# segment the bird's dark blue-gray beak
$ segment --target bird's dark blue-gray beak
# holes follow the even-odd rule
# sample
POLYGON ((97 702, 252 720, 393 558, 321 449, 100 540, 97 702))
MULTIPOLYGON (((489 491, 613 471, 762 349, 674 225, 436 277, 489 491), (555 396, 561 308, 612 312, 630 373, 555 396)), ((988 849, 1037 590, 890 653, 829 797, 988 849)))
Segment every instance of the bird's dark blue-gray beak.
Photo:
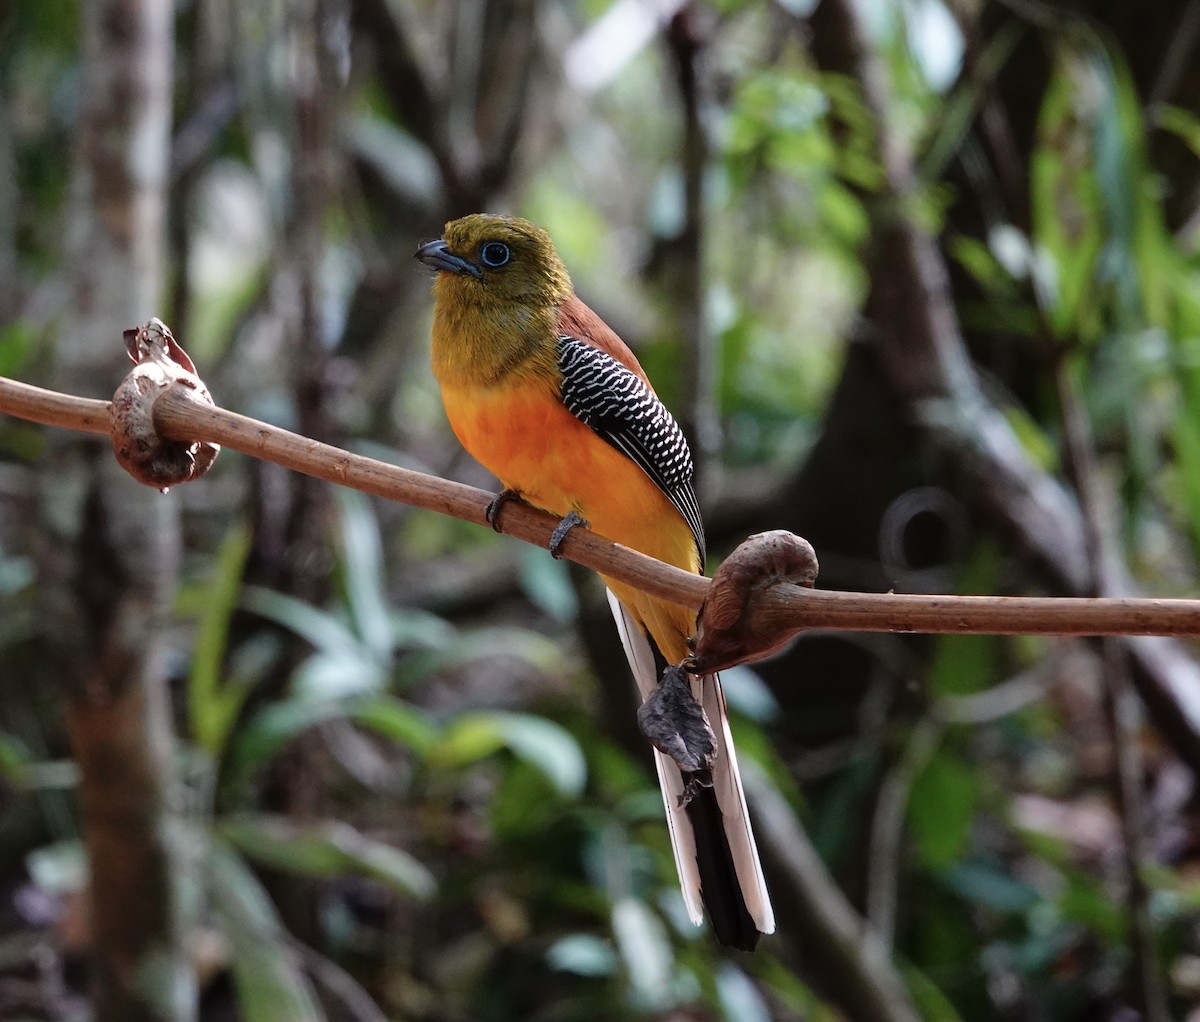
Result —
POLYGON ((478 278, 482 278, 482 272, 479 267, 467 260, 449 251, 447 244, 444 240, 440 239, 421 245, 414 254, 416 259, 436 270, 444 270, 459 274, 468 274, 478 278))

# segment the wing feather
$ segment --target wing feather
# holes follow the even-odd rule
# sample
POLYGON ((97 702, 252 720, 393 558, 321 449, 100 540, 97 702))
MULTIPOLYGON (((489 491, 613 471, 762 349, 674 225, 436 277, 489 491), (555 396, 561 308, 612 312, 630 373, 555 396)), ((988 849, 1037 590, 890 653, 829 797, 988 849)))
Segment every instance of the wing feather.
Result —
POLYGON ((564 334, 559 338, 558 351, 562 399, 568 410, 591 430, 642 468, 685 519, 694 537, 703 563, 705 551, 703 528, 693 482, 694 465, 685 439, 676 421, 643 379, 608 353, 580 338, 564 334))

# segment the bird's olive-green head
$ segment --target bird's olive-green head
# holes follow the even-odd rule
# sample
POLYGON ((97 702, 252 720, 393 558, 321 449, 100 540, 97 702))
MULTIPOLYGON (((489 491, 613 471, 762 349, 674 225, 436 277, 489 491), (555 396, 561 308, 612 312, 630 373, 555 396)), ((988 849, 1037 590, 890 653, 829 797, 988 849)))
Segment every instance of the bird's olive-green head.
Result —
POLYGON ((552 306, 559 304, 572 294, 570 278, 547 232, 529 221, 517 217, 483 214, 473 214, 447 223, 442 239, 422 246, 417 253, 417 258, 439 271, 435 285, 435 294, 439 300, 487 304, 506 303, 552 306))
POLYGON ((573 295, 571 280, 547 232, 526 220, 510 216, 474 214, 447 223, 441 239, 420 246, 415 258, 436 270, 433 366, 441 382, 469 379, 479 382, 495 382, 511 370, 534 359, 546 373, 550 373, 557 330, 557 307, 573 295))

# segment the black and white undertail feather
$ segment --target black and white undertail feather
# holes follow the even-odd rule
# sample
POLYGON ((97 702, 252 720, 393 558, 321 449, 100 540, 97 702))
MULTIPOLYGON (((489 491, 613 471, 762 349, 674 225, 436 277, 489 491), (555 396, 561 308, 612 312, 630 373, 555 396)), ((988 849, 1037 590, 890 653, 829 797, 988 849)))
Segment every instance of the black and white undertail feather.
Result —
MULTIPOLYGON (((691 678, 693 696, 702 703, 718 743, 711 776, 712 786, 691 791, 688 799, 683 797, 690 785, 675 761, 655 748, 653 755, 662 793, 667 823, 685 906, 692 923, 701 924, 706 910, 714 933, 721 944, 752 951, 761 934, 775 931, 774 915, 751 826, 719 677, 711 675, 691 678)), ((609 603, 642 700, 650 696, 658 684, 662 663, 650 640, 611 590, 607 591, 609 603)))
POLYGON ((603 439, 626 455, 647 473, 684 517, 694 536, 702 564, 705 556, 704 533, 693 483, 693 464, 690 452, 680 427, 662 403, 642 379, 603 350, 569 335, 561 335, 558 340, 558 364, 562 375, 561 396, 567 409, 603 439))

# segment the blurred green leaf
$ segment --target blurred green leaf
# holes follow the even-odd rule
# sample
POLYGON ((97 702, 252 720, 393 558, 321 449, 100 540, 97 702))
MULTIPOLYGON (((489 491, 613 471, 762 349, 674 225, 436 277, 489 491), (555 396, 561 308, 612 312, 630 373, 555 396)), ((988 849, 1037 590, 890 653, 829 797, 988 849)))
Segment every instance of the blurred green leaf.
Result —
POLYGON ((902 966, 902 971, 905 982, 922 1019, 926 1022, 962 1022, 962 1017, 947 997, 925 972, 910 965, 902 966))
POLYGON ((949 162, 961 153, 964 141, 977 118, 983 102, 1019 44, 1027 35, 1030 27, 1018 18, 1002 24, 984 40, 983 51, 974 59, 970 74, 961 76, 957 86, 938 112, 939 125, 921 160, 921 178, 928 181, 939 180, 949 162))
POLYGON ((304 698, 314 700, 332 700, 379 691, 387 682, 388 672, 365 645, 353 650, 340 650, 333 652, 318 652, 307 658, 295 671, 292 681, 294 692, 304 698))
POLYGON ((1100 878, 1089 874, 1078 868, 1072 867, 1064 871, 1067 882, 1065 889, 1056 901, 1063 918, 1083 923, 1107 944, 1119 944, 1126 939, 1127 928, 1125 908, 1100 878))
POLYGON ((501 841, 514 841, 532 840, 539 845, 563 813, 558 791, 543 771, 522 759, 515 759, 503 773, 491 801, 488 817, 493 832, 501 841))
POLYGON ((235 735, 227 759, 228 782, 234 787, 246 781, 252 773, 277 755, 296 737, 311 728, 329 720, 343 718, 346 714, 345 706, 336 701, 314 702, 294 699, 268 705, 252 717, 235 735))
POLYGON ((950 635, 938 636, 936 657, 930 671, 928 686, 931 693, 940 696, 972 694, 986 688, 996 675, 1001 641, 996 636, 950 635))
POLYGON ((309 729, 332 720, 352 721, 405 747, 422 756, 426 755, 437 741, 439 730, 422 711, 393 697, 374 694, 342 700, 309 701, 301 698, 294 698, 267 706, 246 723, 235 736, 228 759, 228 781, 235 787, 276 756, 294 739, 309 729))
POLYGON ((556 621, 567 622, 574 620, 578 614, 578 600, 571 584, 568 566, 562 561, 546 555, 546 551, 531 547, 523 547, 519 560, 521 588, 533 604, 556 621))
POLYGON ((566 658, 562 644, 546 636, 528 629, 509 627, 481 628, 457 633, 455 641, 440 648, 415 651, 404 660, 404 674, 406 682, 410 685, 435 673, 455 669, 476 661, 508 656, 524 661, 547 674, 554 674, 561 670, 566 658))
POLYGON ((347 717, 358 725, 406 748, 423 757, 427 756, 439 740, 440 730, 425 712, 407 703, 386 695, 372 695, 351 701, 346 708, 347 717))
POLYGON ((441 650, 451 646, 457 640, 459 632, 451 623, 433 613, 410 607, 398 608, 391 616, 392 638, 395 649, 441 650))
POLYGON ((218 551, 213 577, 201 606, 200 619, 192 652, 188 683, 189 715, 194 742, 211 755, 217 757, 225 745, 231 728, 250 690, 250 678, 226 683, 223 672, 231 617, 238 604, 243 569, 250 547, 251 531, 244 523, 230 529, 218 551))
POLYGON ((20 773, 15 785, 22 790, 34 791, 72 790, 78 785, 80 777, 80 766, 72 759, 29 762, 20 773))
POLYGON ((1039 304, 1058 335, 1087 339, 1094 337, 1096 325, 1091 317, 1080 314, 1094 306, 1093 276, 1104 240, 1099 185, 1089 154, 1091 133, 1080 118, 1076 105, 1082 79, 1090 85, 1095 83, 1095 65, 1063 45, 1058 51, 1053 72, 1045 92, 1038 122, 1038 145, 1031 157, 1030 170, 1034 244, 1046 261, 1038 263, 1033 279, 1039 304))
POLYGON ((325 1022, 325 1015, 271 901, 260 883, 236 852, 222 841, 214 839, 209 846, 208 869, 216 909, 224 925, 225 934, 230 946, 230 961, 242 1016, 257 1022, 325 1022))
POLYGON ((444 767, 465 766, 486 757, 505 747, 541 771, 563 796, 577 797, 585 787, 587 772, 585 759, 577 741, 566 729, 547 719, 527 714, 490 711, 465 714, 450 722, 441 741, 429 751, 431 764, 444 767))
POLYGON ((871 789, 878 772, 878 760, 875 756, 863 755, 857 757, 833 778, 810 827, 813 842, 823 860, 828 863, 837 862, 846 852, 847 847, 860 840, 866 840, 868 819, 866 806, 872 794, 871 789))
POLYGON ((721 683, 729 706, 737 712, 760 724, 766 724, 776 719, 779 713, 779 705, 773 693, 760 676, 753 668, 745 665, 738 665, 721 672, 721 683))
POLYGON ((300 825, 280 817, 261 815, 241 815, 220 821, 218 828, 220 835, 249 857, 287 871, 315 877, 335 877, 356 874, 371 877, 408 896, 424 899, 431 896, 436 886, 433 876, 426 867, 406 852, 366 836, 348 824, 336 821, 300 825))
POLYGON ((943 747, 936 752, 914 782, 908 804, 908 818, 918 854, 923 864, 931 871, 942 871, 965 852, 974 816, 977 783, 971 770, 955 755, 943 747))
POLYGON ((727 962, 718 966, 715 976, 718 997, 727 1022, 771 1022, 772 1015, 757 988, 744 971, 727 962))
POLYGON ((1036 465, 1047 471, 1053 471, 1058 463, 1058 453, 1051 439, 1037 421, 1022 408, 1009 404, 1003 410, 1004 418, 1013 431, 1025 452, 1036 465))
POLYGON ((609 942, 593 934, 580 933, 568 935, 554 942, 546 952, 547 963, 554 969, 583 976, 610 976, 616 971, 618 960, 617 954, 609 942))
POLYGON ((971 859, 957 863, 941 874, 941 881, 967 900, 1001 913, 1015 913, 1024 911, 1040 901, 1043 895, 1035 888, 1013 877, 1006 866, 977 859, 971 859))
POLYGON ((365 113, 348 116, 345 128, 347 139, 358 157, 379 174, 398 195, 422 205, 432 202, 441 187, 438 169, 428 149, 389 119, 365 113))
POLYGON ((284 627, 309 643, 316 649, 331 655, 359 656, 363 645, 346 623, 333 615, 293 597, 256 586, 245 586, 241 594, 241 607, 284 627))
POLYGON ((1013 281, 1013 274, 1007 266, 1003 265, 989 245, 980 239, 959 235, 950 241, 950 251, 952 256, 982 288, 994 294, 1013 296, 1016 290, 1013 281))
POLYGON ((832 1010, 823 1006, 807 983, 791 968, 777 958, 765 956, 756 961, 755 975, 771 993, 773 998, 788 1012, 793 1016, 816 1022, 835 1022, 835 1016, 832 1010))
POLYGON ((332 491, 339 511, 338 518, 342 570, 349 609, 356 633, 374 658, 381 663, 386 663, 391 656, 393 643, 392 623, 383 578, 383 553, 376 519, 366 496, 357 491, 343 487, 334 487, 332 491))
POLYGON ((1193 111, 1169 104, 1158 104, 1154 112, 1155 123, 1158 127, 1175 135, 1185 142, 1195 156, 1200 157, 1200 117, 1193 111))
POLYGON ((1194 406, 1188 399, 1175 418, 1172 436, 1176 461, 1179 468, 1177 478, 1190 528, 1193 549, 1200 550, 1200 406, 1194 406))
POLYGON ((31 763, 30 755, 22 742, 14 736, 0 733, 0 774, 11 783, 19 784, 31 763))
POLYGON ((0 376, 16 378, 35 349, 37 337, 31 325, 21 321, 15 321, 0 325, 0 376))
POLYGON ((672 949, 665 929, 661 921, 643 902, 631 897, 622 897, 614 903, 612 911, 612 929, 623 967, 630 984, 634 1003, 645 1011, 663 1011, 675 1002, 671 984, 673 961, 672 949))

